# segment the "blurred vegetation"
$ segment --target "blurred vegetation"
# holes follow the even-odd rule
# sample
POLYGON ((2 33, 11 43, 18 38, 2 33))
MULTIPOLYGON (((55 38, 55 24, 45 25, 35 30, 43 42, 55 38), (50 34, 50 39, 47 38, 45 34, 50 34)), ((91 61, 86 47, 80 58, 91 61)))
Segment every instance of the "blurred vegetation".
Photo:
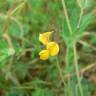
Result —
POLYGON ((0 0, 0 96, 96 96, 96 41, 96 0, 0 0), (39 34, 48 31, 54 31, 53 39, 60 44, 60 51, 58 57, 51 57, 45 61, 40 60, 38 54, 43 47, 40 43, 39 39, 39 34))

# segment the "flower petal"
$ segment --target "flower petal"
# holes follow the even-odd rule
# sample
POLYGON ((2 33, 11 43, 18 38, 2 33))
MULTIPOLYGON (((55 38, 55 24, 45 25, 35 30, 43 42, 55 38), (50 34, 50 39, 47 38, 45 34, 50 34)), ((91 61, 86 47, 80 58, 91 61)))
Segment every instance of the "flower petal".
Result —
POLYGON ((49 51, 47 50, 44 50, 40 51, 39 55, 41 60, 47 60, 49 56, 49 51))
POLYGON ((49 54, 52 56, 54 56, 58 54, 59 52, 59 45, 55 42, 49 42, 47 45, 47 50, 49 50, 49 54))
POLYGON ((50 42, 50 38, 53 32, 46 32, 44 33, 39 35, 39 40, 42 44, 46 45, 50 42))

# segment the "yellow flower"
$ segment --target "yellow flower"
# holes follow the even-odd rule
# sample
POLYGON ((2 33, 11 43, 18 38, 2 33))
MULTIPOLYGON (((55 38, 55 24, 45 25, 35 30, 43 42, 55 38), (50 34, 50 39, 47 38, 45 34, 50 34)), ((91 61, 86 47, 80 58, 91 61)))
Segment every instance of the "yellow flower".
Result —
POLYGON ((41 60, 47 60, 49 57, 49 51, 47 50, 44 50, 40 51, 39 55, 41 60))
POLYGON ((46 32, 44 33, 43 33, 39 35, 39 39, 42 44, 46 45, 50 42, 50 38, 53 32, 46 32))
POLYGON ((47 49, 49 52, 50 56, 54 56, 58 54, 59 52, 59 45, 57 43, 53 42, 49 42, 46 47, 47 47, 47 49))
POLYGON ((45 32, 47 33, 40 34, 39 37, 40 42, 46 46, 46 49, 41 51, 40 51, 39 55, 41 60, 46 60, 50 57, 48 56, 54 56, 58 54, 59 52, 59 45, 55 42, 50 41, 50 38, 53 32, 45 32))

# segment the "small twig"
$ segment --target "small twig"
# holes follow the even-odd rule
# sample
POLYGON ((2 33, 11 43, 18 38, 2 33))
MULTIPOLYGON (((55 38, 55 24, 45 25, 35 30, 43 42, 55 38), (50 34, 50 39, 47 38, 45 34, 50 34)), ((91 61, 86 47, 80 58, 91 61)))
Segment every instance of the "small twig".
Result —
POLYGON ((9 89, 29 89, 27 90, 32 89, 36 89, 32 86, 21 86, 17 87, 12 87, 9 89))
MULTIPOLYGON (((51 86, 52 84, 52 83, 48 81, 42 81, 38 83, 46 85, 51 86)), ((25 86, 26 85, 27 86, 32 84, 33 82, 31 80, 30 82, 26 82, 22 84, 25 86)))
POLYGON ((91 31, 89 32, 84 32, 84 36, 96 36, 96 32, 94 31, 95 32, 91 31))
POLYGON ((94 64, 90 64, 86 67, 80 70, 81 75, 82 74, 86 71, 96 66, 96 63, 92 63, 94 64))
MULTIPOLYGON (((92 68, 96 66, 96 63, 91 63, 93 64, 90 64, 86 67, 82 68, 79 72, 79 74, 84 74, 85 71, 86 73, 86 71, 91 69, 92 68)), ((73 74, 68 74, 64 76, 64 78, 68 78, 73 76, 77 73, 71 73, 73 74)))
MULTIPOLYGON (((10 50, 9 51, 11 50, 12 51, 12 55, 7 65, 7 68, 8 72, 9 72, 12 66, 13 62, 13 54, 15 54, 15 50, 12 43, 11 39, 7 33, 5 33, 4 32, 3 37, 8 43, 9 47, 10 50)), ((9 76, 9 75, 8 74, 8 76, 9 76)))
POLYGON ((96 47, 95 47, 92 45, 87 43, 87 42, 80 40, 79 43, 90 48, 91 48, 96 51, 96 47))
POLYGON ((15 8, 15 9, 10 12, 9 11, 9 16, 11 16, 19 9, 26 3, 24 2, 20 4, 15 8))
POLYGON ((14 49, 13 46, 11 39, 7 33, 5 33, 4 32, 3 37, 8 43, 9 47, 10 48, 14 49))
MULTIPOLYGON (((3 33, 2 37, 8 42, 9 50, 9 51, 12 56, 15 52, 15 50, 13 46, 12 41, 9 35, 8 34, 8 28, 9 24, 8 26, 9 22, 9 18, 7 17, 6 16, 4 24, 3 33)), ((13 57, 11 57, 9 61, 9 64, 7 64, 9 70, 10 70, 12 65, 13 57)))
POLYGON ((6 73, 5 74, 5 79, 7 79, 8 80, 9 78, 12 82, 18 86, 20 86, 20 84, 17 79, 15 75, 14 77, 13 74, 8 70, 4 68, 3 67, 2 72, 6 73))

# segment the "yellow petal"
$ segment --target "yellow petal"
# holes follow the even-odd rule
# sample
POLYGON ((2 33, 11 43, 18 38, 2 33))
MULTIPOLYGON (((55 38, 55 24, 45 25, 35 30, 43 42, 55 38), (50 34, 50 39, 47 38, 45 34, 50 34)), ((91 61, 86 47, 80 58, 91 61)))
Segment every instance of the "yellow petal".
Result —
POLYGON ((53 32, 46 32, 44 33, 39 35, 39 39, 42 44, 46 45, 50 42, 50 38, 53 32))
POLYGON ((57 43, 53 42, 49 42, 47 45, 47 50, 49 50, 49 54, 52 56, 54 56, 58 54, 59 52, 59 45, 57 43))
POLYGON ((44 50, 40 51, 39 55, 41 60, 47 60, 49 56, 49 51, 47 50, 44 50))

